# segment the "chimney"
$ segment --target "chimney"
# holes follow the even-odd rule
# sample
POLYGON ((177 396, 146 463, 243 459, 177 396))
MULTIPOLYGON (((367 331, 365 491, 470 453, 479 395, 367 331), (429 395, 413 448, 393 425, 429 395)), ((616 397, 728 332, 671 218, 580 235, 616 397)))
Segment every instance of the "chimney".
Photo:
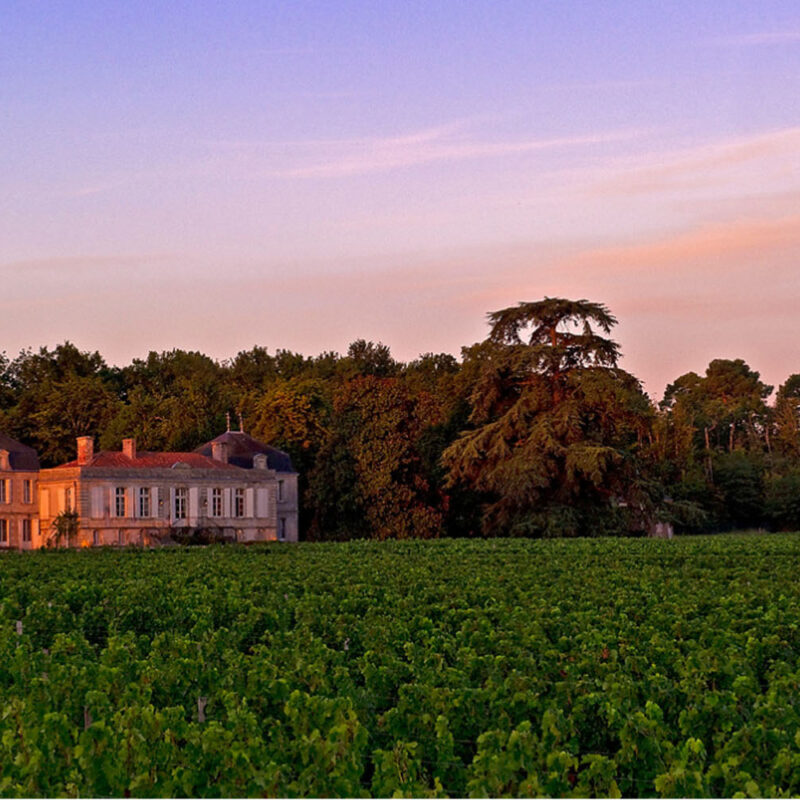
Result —
POLYGON ((122 453, 130 459, 133 460, 137 459, 136 442, 135 438, 127 438, 122 440, 122 453))
POLYGON ((228 445, 226 442, 212 441, 212 459, 228 464, 229 459, 228 450, 228 445))
POLYGON ((77 437, 77 461, 79 465, 84 465, 89 463, 93 457, 94 453, 94 448, 93 437, 89 436, 77 437))

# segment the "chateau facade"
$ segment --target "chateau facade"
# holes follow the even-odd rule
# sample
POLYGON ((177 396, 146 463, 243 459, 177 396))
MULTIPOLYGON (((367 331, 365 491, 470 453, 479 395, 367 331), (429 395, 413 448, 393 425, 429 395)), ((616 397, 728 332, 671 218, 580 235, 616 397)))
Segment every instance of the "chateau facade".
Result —
POLYGON ((298 541, 297 476, 287 455, 240 432, 227 432, 193 452, 139 452, 134 439, 124 439, 121 451, 95 451, 92 437, 78 437, 76 460, 53 468, 36 470, 3 469, 3 443, 27 453, 27 460, 18 457, 12 460, 30 468, 36 452, 6 438, 0 438, 0 480, 17 486, 15 494, 0 494, 0 546, 24 549, 48 545, 88 547, 136 545, 151 546, 198 537, 203 541, 298 541), (2 501, 4 496, 18 498, 14 504, 2 501), (22 522, 26 512, 31 522, 22 522), (32 498, 26 505, 23 498, 32 498))

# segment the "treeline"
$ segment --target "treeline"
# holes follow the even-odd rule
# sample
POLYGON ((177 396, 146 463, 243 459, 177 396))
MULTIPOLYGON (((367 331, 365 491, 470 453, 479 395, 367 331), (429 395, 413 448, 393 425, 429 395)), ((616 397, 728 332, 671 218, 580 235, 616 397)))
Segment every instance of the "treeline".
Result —
POLYGON ((619 349, 609 335, 616 321, 605 306, 590 302, 548 298, 489 314, 491 332, 485 341, 463 349, 460 361, 450 355, 428 353, 406 364, 395 360, 387 346, 358 339, 344 355, 328 352, 312 357, 257 346, 221 363, 195 351, 154 352, 123 367, 109 366, 98 352, 83 352, 70 343, 21 352, 15 359, 0 353, 0 430, 36 448, 45 467, 74 459, 76 436, 93 435, 102 449, 119 449, 122 439, 134 435, 141 450, 188 451, 224 431, 228 412, 253 436, 288 452, 301 477, 301 527, 306 538, 323 539, 500 535, 550 536, 647 533, 659 522, 668 522, 684 533, 743 528, 800 529, 800 373, 789 376, 770 405, 771 390, 743 360, 715 359, 702 376, 691 372, 676 378, 656 405, 644 393, 637 379, 617 366, 619 349))

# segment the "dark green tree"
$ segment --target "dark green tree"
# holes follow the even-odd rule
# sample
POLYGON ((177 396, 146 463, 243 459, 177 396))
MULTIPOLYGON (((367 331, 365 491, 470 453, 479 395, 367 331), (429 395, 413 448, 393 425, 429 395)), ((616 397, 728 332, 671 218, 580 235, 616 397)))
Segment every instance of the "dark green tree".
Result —
POLYGON ((379 342, 377 344, 363 339, 358 339, 349 345, 347 356, 340 361, 340 369, 347 378, 370 375, 377 377, 390 377, 395 375, 400 371, 400 366, 393 358, 389 347, 379 342))
POLYGON ((776 448, 780 454, 795 461, 800 458, 800 374, 793 374, 779 387, 776 398, 774 419, 776 448))
POLYGON ((443 498, 430 480, 420 450, 420 438, 425 426, 437 422, 435 401, 428 396, 411 394, 400 379, 365 376, 345 383, 335 391, 329 430, 310 477, 309 504, 314 512, 311 530, 313 538, 427 538, 441 535, 443 498))
POLYGON ((4 431, 36 448, 44 466, 51 466, 75 458, 75 436, 99 435, 118 408, 118 372, 108 367, 98 352, 83 352, 68 341, 52 350, 42 347, 37 351, 25 350, 5 368, 6 390, 10 395, 3 417, 4 431))
POLYGON ((225 412, 233 407, 234 392, 226 382, 224 368, 202 353, 173 350, 160 353, 150 352, 145 360, 135 359, 131 365, 122 370, 123 392, 126 402, 105 428, 100 443, 103 448, 117 448, 124 437, 135 436, 141 449, 173 451, 190 450, 224 431, 225 412))
POLYGON ((692 372, 682 376, 667 387, 661 407, 679 415, 695 428, 697 448, 705 451, 706 456, 716 453, 729 452, 742 447, 752 450, 763 449, 766 445, 769 417, 766 400, 773 388, 760 381, 759 373, 754 371, 741 359, 716 359, 710 363, 703 378, 692 372))
POLYGON ((653 411, 636 378, 618 368, 619 346, 606 336, 616 321, 605 306, 584 300, 547 298, 490 313, 490 337, 471 355, 482 363, 471 392, 471 426, 443 454, 450 485, 465 485, 484 494, 488 500, 483 524, 487 533, 521 535, 589 534, 603 531, 627 533, 628 527, 645 528, 652 512, 652 492, 639 454, 653 411))

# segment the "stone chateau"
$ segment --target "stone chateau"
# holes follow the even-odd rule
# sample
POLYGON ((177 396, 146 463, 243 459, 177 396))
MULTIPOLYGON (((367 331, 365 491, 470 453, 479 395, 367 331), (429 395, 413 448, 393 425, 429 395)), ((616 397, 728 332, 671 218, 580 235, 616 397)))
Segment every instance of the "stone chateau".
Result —
POLYGON ((41 469, 36 451, 0 433, 0 549, 32 549, 47 545, 87 547, 136 545, 153 546, 187 539, 191 534, 214 540, 246 542, 298 541, 298 478, 286 453, 259 442, 243 432, 228 431, 191 452, 138 452, 135 439, 124 439, 121 451, 95 451, 92 437, 77 438, 77 459, 53 468, 41 469))

